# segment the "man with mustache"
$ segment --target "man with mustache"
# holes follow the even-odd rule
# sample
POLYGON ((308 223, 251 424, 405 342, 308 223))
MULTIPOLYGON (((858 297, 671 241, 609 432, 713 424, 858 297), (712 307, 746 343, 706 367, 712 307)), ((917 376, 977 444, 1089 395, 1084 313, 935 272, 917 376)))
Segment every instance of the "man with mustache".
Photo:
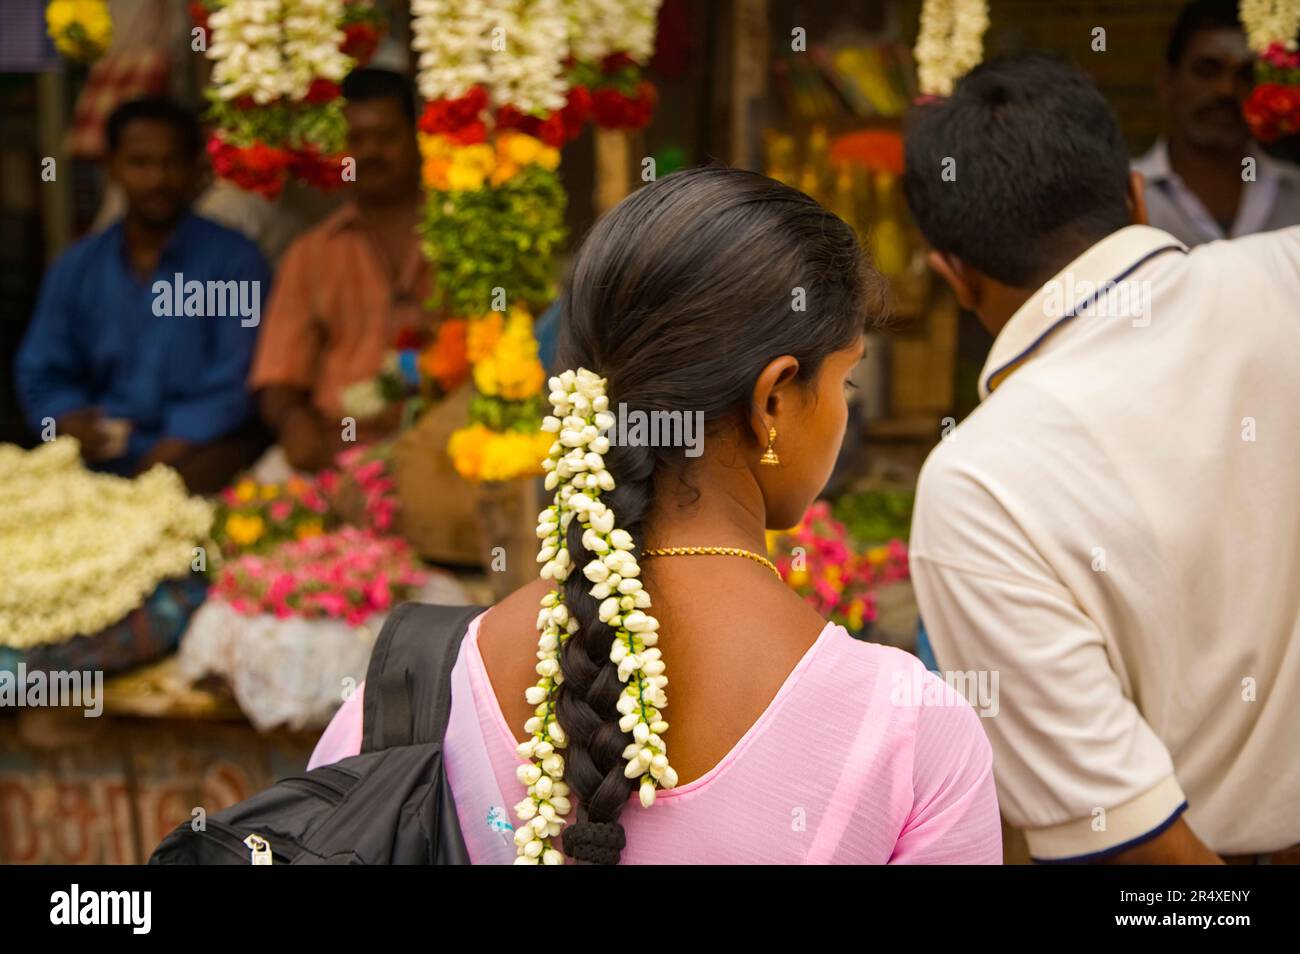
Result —
MULTIPOLYGON (((344 182, 350 198, 338 211, 294 242, 282 261, 249 382, 288 462, 295 469, 314 471, 328 466, 337 452, 346 448, 342 394, 347 385, 375 376, 399 332, 428 324, 424 303, 430 295, 430 273, 417 236, 421 199, 414 96, 408 80, 394 72, 365 68, 349 75, 343 85, 348 135, 345 155, 355 161, 355 181, 344 182)), ((369 440, 393 429, 398 421, 391 416, 357 422, 359 440, 369 440)))
POLYGON ((1251 137, 1241 109, 1252 88, 1254 60, 1238 17, 1236 0, 1195 0, 1183 9, 1173 29, 1157 91, 1169 121, 1168 137, 1159 139, 1132 167, 1144 176, 1150 222, 1190 245, 1300 224, 1300 168, 1269 156, 1251 137), (1253 165, 1252 178, 1243 173, 1253 165))

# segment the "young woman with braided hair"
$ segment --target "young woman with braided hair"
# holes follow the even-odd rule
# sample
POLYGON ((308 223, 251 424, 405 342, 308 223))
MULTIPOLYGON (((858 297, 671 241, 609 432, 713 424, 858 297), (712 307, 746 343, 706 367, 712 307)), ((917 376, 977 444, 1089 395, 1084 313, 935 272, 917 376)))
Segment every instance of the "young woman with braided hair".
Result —
MULTIPOLYGON (((752 172, 705 167, 669 176, 636 192, 598 222, 578 254, 565 297, 558 364, 569 369, 551 380, 552 414, 543 426, 556 434, 545 480, 555 499, 539 517, 541 578, 482 614, 469 628, 452 678, 453 704, 444 747, 447 771, 470 855, 476 863, 999 863, 1002 846, 989 749, 979 719, 963 699, 902 651, 859 641, 822 619, 784 584, 765 557, 765 529, 793 526, 826 483, 845 432, 848 382, 881 286, 848 226, 803 194, 752 172), (700 412, 706 435, 698 457, 679 446, 612 446, 614 413, 700 412)), ((357 692, 327 729, 311 764, 326 764, 360 749, 361 693, 357 692)))

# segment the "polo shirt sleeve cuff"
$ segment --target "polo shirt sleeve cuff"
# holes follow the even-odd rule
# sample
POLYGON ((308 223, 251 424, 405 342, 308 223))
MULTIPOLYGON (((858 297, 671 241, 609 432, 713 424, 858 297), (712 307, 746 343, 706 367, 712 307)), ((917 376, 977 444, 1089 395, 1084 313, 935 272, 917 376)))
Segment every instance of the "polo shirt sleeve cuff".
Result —
POLYGON ((1097 819, 1091 816, 1048 827, 1025 831, 1029 852, 1035 862, 1053 864, 1087 863, 1124 851, 1157 836, 1174 823, 1187 807, 1186 799, 1176 778, 1171 775, 1149 790, 1118 806, 1105 809, 1105 829, 1100 831, 1094 829, 1097 819))

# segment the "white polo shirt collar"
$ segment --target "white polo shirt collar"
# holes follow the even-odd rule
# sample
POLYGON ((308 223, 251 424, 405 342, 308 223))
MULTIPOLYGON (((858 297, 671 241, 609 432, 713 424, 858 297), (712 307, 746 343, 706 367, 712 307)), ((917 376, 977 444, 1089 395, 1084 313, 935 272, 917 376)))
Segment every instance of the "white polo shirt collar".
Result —
POLYGON ((978 396, 984 401, 1017 368, 1032 358, 1045 341, 1094 302, 1109 285, 1129 278, 1151 260, 1165 254, 1187 252, 1187 247, 1167 232, 1146 225, 1132 225, 1119 230, 1094 245, 1066 266, 1041 287, 1012 316, 997 336, 980 375, 978 396), (1062 293, 1078 292, 1062 309, 1056 306, 1062 293))

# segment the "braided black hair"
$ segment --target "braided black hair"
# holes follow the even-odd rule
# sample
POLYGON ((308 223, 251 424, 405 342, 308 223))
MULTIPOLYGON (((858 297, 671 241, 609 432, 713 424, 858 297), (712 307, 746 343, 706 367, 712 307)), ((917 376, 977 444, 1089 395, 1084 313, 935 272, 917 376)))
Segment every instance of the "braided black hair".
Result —
MULTIPOLYGON (((758 373, 774 358, 788 354, 798 358, 800 379, 810 382, 827 356, 850 346, 863 331, 868 293, 880 291, 850 227, 802 193, 755 173, 708 166, 673 174, 632 194, 598 222, 579 251, 567 288, 558 352, 560 368, 587 368, 606 378, 611 410, 703 412, 706 430, 748 414, 758 373), (807 311, 791 308, 797 288, 806 295, 807 311)), ((580 569, 564 582, 563 600, 580 628, 566 639, 560 658, 563 680, 557 691, 556 716, 567 737, 564 777, 577 801, 579 817, 564 830, 564 851, 578 862, 615 864, 625 841, 619 818, 639 780, 625 777, 623 752, 633 737, 619 728, 616 704, 624 686, 609 655, 615 631, 598 619, 598 606, 580 569)), ((652 509, 657 473, 668 468, 685 469, 682 448, 614 445, 604 460, 617 485, 601 497, 634 541, 633 556, 640 561, 643 524, 652 509)), ((574 568, 590 561, 579 520, 572 521, 565 538, 574 568)))

